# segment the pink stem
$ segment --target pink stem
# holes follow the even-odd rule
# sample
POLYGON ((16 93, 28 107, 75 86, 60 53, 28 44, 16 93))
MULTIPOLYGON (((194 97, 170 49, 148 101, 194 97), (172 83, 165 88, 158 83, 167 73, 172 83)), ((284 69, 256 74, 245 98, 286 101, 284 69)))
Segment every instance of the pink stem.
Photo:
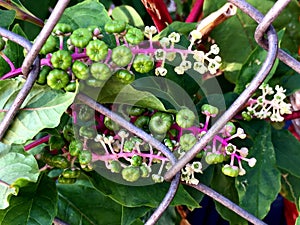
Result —
POLYGON ((12 78, 21 74, 22 74, 21 68, 17 68, 19 69, 16 69, 6 74, 0 78, 0 80, 4 80, 7 79, 12 78))
POLYGON ((293 111, 292 114, 289 114, 284 116, 284 120, 291 120, 300 118, 300 110, 298 111, 293 111))
POLYGON ((43 143, 45 143, 49 141, 50 135, 46 135, 48 136, 45 136, 37 140, 36 140, 29 144, 25 146, 24 145, 24 150, 27 151, 43 143))
POLYGON ((199 21, 201 15, 203 11, 203 8, 204 0, 197 0, 193 6, 193 7, 185 22, 195 22, 199 21))

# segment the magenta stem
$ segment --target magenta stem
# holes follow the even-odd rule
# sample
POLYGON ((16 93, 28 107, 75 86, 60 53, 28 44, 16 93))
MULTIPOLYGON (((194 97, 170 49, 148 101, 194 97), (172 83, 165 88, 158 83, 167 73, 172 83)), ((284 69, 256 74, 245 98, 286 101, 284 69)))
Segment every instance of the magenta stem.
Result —
POLYGON ((0 78, 0 80, 4 80, 7 79, 12 78, 21 74, 22 74, 21 68, 17 68, 19 69, 16 69, 6 74, 0 78))
POLYGON ((197 22, 199 19, 202 13, 203 9, 204 0, 197 0, 194 4, 192 9, 185 22, 197 22))
POLYGON ((24 150, 27 151, 43 143, 45 143, 49 141, 50 135, 46 135, 48 136, 45 136, 37 140, 36 140, 29 144, 25 146, 24 145, 24 150))
POLYGON ((284 118, 285 121, 289 120, 298 119, 300 118, 300 110, 298 111, 293 111, 292 114, 285 115, 284 118))

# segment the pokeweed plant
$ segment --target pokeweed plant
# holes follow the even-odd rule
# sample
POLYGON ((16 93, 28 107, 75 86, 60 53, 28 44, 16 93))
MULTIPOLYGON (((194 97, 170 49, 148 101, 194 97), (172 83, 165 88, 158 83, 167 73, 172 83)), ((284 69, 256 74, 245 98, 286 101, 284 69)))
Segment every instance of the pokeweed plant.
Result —
MULTIPOLYGON (((211 26, 213 21, 205 22, 213 32, 208 39, 196 23, 174 22, 161 31, 162 25, 156 27, 151 24, 136 26, 141 20, 134 9, 127 6, 126 10, 121 6, 114 9, 111 18, 102 4, 97 1, 86 0, 67 9, 40 51, 41 65, 39 76, 16 117, 0 144, 0 190, 1 195, 0 218, 6 224, 50 224, 54 221, 62 220, 70 224, 143 224, 162 200, 169 186, 162 175, 171 167, 168 157, 138 136, 133 134, 108 117, 92 109, 86 104, 77 100, 75 95, 82 93, 92 98, 161 142, 179 159, 195 145, 207 132, 215 120, 249 83, 259 67, 251 65, 258 64, 264 59, 265 51, 259 48, 247 49, 250 58, 242 58, 236 53, 228 55, 227 51, 229 43, 227 39, 221 40, 216 34, 229 26, 226 22, 218 27, 211 26), (135 17, 133 21, 125 20, 116 12, 129 10, 135 17), (23 215, 16 218, 15 209, 23 215), (232 61, 232 55, 239 57, 232 61)), ((284 121, 295 117, 287 97, 300 87, 292 85, 292 79, 299 79, 281 64, 277 62, 266 83, 262 85, 240 112, 197 154, 195 158, 181 169, 181 185, 164 218, 170 224, 176 224, 178 219, 174 218, 175 206, 185 205, 190 209, 197 208, 203 195, 186 186, 202 183, 210 186, 260 219, 266 217, 271 204, 279 192, 299 206, 298 181, 299 142, 284 127, 284 121)), ((1 58, 0 120, 2 120, 24 82, 19 66, 24 57, 22 49, 11 41, 0 38, 1 58)), ((218 204, 218 212, 233 224, 246 224, 245 220, 218 204)), ((204 7, 205 13, 216 9, 208 2, 204 7)), ((25 34, 17 24, 12 29, 15 33, 25 34)), ((13 23, 14 16, 4 11, 13 23)), ((238 41, 236 46, 242 49, 242 44, 238 41)), ((236 35, 239 29, 229 31, 236 35)))

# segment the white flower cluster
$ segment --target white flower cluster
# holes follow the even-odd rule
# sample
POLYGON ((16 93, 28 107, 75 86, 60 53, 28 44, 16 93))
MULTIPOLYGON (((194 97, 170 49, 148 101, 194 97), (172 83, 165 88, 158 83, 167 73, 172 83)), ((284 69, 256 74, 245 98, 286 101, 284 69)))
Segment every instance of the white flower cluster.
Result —
POLYGON ((195 176, 194 173, 202 173, 202 166, 201 162, 197 161, 195 161, 191 164, 189 163, 182 169, 181 170, 182 174, 181 175, 181 181, 185 181, 187 184, 198 185, 199 181, 195 176))
POLYGON ((291 104, 285 102, 286 97, 284 89, 278 85, 275 86, 275 90, 267 84, 264 84, 259 87, 262 91, 262 95, 260 96, 256 99, 250 99, 250 104, 247 108, 247 112, 248 116, 260 118, 258 119, 265 119, 270 118, 271 121, 276 122, 280 122, 284 121, 284 117, 282 115, 286 114, 290 114, 292 113, 291 108, 291 104), (273 98, 271 100, 270 98, 273 94, 273 98))

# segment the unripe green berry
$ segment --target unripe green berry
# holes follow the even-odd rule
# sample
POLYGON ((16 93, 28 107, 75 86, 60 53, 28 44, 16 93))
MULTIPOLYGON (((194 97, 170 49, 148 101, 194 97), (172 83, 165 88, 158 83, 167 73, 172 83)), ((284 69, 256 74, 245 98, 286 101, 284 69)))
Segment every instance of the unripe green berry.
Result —
POLYGON ((70 162, 65 157, 61 155, 56 155, 52 157, 51 162, 49 165, 57 168, 65 169, 69 167, 70 166, 70 162))
POLYGON ((80 105, 80 107, 79 111, 78 116, 80 120, 85 122, 88 121, 94 117, 95 113, 95 111, 91 108, 89 106, 82 104, 84 105, 80 105))
POLYGON ((81 141, 79 140, 72 140, 69 145, 69 152, 71 156, 78 156, 83 149, 83 145, 81 141))
POLYGON ((74 184, 76 182, 76 178, 66 178, 62 176, 60 176, 57 181, 59 182, 57 183, 64 184, 74 184))
POLYGON ((113 49, 112 51, 112 55, 111 57, 113 62, 117 65, 121 67, 127 66, 131 61, 133 56, 131 51, 130 48, 127 47, 123 45, 122 46, 118 46, 113 49))
POLYGON ((143 41, 144 39, 144 34, 140 29, 136 28, 129 28, 125 36, 126 41, 130 44, 137 45, 143 41))
POLYGON ((144 177, 149 177, 151 170, 148 166, 144 165, 142 165, 138 168, 140 168, 140 171, 141 177, 146 178, 144 177))
POLYGON ((181 136, 180 139, 179 143, 182 150, 187 151, 188 151, 197 143, 197 139, 194 135, 190 134, 185 134, 181 136))
POLYGON ((209 164, 215 164, 223 162, 225 160, 225 156, 223 154, 219 153, 208 153, 205 158, 205 161, 209 164))
POLYGON ((137 181, 140 177, 140 171, 139 167, 129 166, 125 168, 124 168, 121 173, 124 180, 128 181, 129 182, 133 182, 137 181))
POLYGON ((109 118, 107 117, 104 118, 104 123, 105 127, 112 131, 120 130, 118 129, 120 128, 118 124, 109 118))
POLYGON ((127 110, 127 114, 128 112, 129 116, 139 116, 145 112, 147 110, 144 108, 136 106, 131 106, 133 107, 128 107, 127 110))
POLYGON ((117 71, 114 75, 117 79, 119 81, 124 84, 131 84, 135 79, 135 75, 131 72, 125 69, 121 69, 117 71))
POLYGON ((120 33, 124 31, 126 27, 126 23, 123 21, 116 20, 112 20, 108 22, 107 22, 104 27, 105 31, 108 33, 120 33))
POLYGON ((52 89, 59 90, 66 87, 69 82, 69 75, 64 71, 59 69, 55 69, 51 71, 50 71, 47 77, 47 83, 52 89))
POLYGON ((243 111, 242 114, 243 119, 247 121, 251 121, 252 119, 252 117, 250 113, 243 111))
POLYGON ((131 165, 134 166, 141 166, 143 161, 142 157, 138 155, 133 155, 131 159, 131 165))
POLYGON ((46 84, 47 80, 47 77, 50 71, 51 71, 51 67, 47 66, 43 66, 40 71, 39 75, 36 81, 38 84, 42 85, 46 84))
POLYGON ((139 128, 142 129, 147 132, 149 131, 149 125, 150 117, 148 116, 140 116, 135 120, 134 125, 139 128))
POLYGON ((96 135, 96 131, 91 127, 85 126, 81 126, 83 127, 80 127, 79 131, 79 135, 82 137, 89 139, 93 139, 96 135))
POLYGON ((210 116, 215 117, 218 113, 219 112, 218 108, 208 104, 203 104, 205 105, 202 105, 201 109, 202 113, 208 116, 210 116))
POLYGON ((57 23, 54 28, 52 32, 53 34, 60 35, 72 32, 72 28, 69 24, 63 23, 57 23))
POLYGON ((67 85, 64 89, 65 91, 70 92, 74 92, 76 89, 76 82, 74 81, 72 81, 68 84, 67 85))
POLYGON ((86 80, 86 83, 88 86, 96 88, 103 87, 105 83, 104 81, 95 79, 94 78, 90 78, 86 80))
POLYGON ((48 142, 49 144, 50 150, 54 150, 55 149, 59 150, 63 148, 65 144, 65 143, 64 139, 60 136, 51 135, 48 142))
POLYGON ((88 66, 84 63, 78 60, 75 60, 72 66, 72 72, 75 76, 77 78, 81 80, 86 80, 89 76, 89 70, 88 66))
POLYGON ((173 120, 172 115, 166 113, 160 112, 156 112, 155 114, 151 116, 151 118, 149 122, 149 128, 152 133, 162 135, 166 133, 171 127, 172 123, 173 125, 173 120))
POLYGON ((54 36, 50 35, 43 46, 40 51, 40 55, 41 54, 45 55, 52 52, 56 49, 56 43, 57 45, 56 38, 54 36))
POLYGON ((79 28, 75 30, 70 37, 71 43, 76 47, 81 48, 85 48, 92 39, 92 35, 91 31, 90 31, 86 28, 79 28))
POLYGON ((70 142, 72 139, 73 141, 74 136, 74 132, 73 127, 71 124, 68 124, 64 126, 63 131, 63 135, 66 140, 70 142))
POLYGON ((194 124, 196 117, 193 111, 187 108, 183 108, 185 109, 181 109, 176 115, 176 122, 180 127, 184 128, 188 128, 192 126, 194 124))
POLYGON ((133 62, 133 67, 137 72, 142 73, 147 73, 153 69, 154 65, 154 63, 153 58, 148 55, 142 54, 140 54, 136 56, 133 62))
POLYGON ((223 166, 222 169, 223 174, 224 174, 231 177, 237 177, 239 173, 239 168, 236 166, 231 166, 227 164, 223 166))
POLYGON ((109 66, 106 64, 98 62, 94 62, 90 67, 90 70, 91 74, 95 79, 99 80, 103 80, 103 81, 107 80, 111 77, 112 73, 112 72, 109 66))
POLYGON ((65 169, 62 174, 63 177, 66 178, 78 178, 80 176, 81 172, 79 169, 75 168, 67 168, 69 169, 65 169))
POLYGON ((54 68, 62 69, 63 70, 67 70, 71 65, 72 61, 72 57, 70 53, 68 51, 64 50, 59 50, 55 52, 54 52, 51 57, 51 64, 52 64, 54 68))
POLYGON ((116 160, 113 160, 109 162, 109 167, 111 171, 111 172, 116 173, 120 173, 122 168, 120 162, 116 160))
POLYGON ((81 151, 78 157, 79 162, 82 166, 83 165, 89 164, 92 160, 92 154, 91 152, 87 150, 82 150, 84 151, 81 151))
POLYGON ((98 40, 93 40, 89 42, 89 43, 86 47, 86 53, 89 58, 94 61, 99 61, 105 59, 108 53, 108 46, 104 43, 106 42, 101 41, 97 39, 98 40))

